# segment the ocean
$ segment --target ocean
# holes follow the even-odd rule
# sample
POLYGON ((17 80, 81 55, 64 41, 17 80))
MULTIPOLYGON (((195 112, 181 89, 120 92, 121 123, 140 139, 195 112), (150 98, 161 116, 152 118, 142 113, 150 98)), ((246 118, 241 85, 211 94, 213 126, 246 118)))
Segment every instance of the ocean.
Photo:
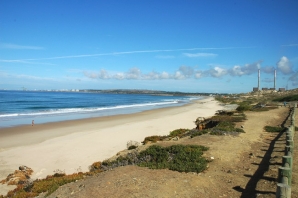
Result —
POLYGON ((31 124, 33 119, 35 124, 36 124, 69 120, 82 119, 86 118, 135 113, 148 110, 167 107, 184 105, 195 99, 201 99, 201 97, 175 96, 171 96, 139 94, 114 94, 98 93, 76 92, 59 92, 25 91, 0 91, 0 128, 31 124))

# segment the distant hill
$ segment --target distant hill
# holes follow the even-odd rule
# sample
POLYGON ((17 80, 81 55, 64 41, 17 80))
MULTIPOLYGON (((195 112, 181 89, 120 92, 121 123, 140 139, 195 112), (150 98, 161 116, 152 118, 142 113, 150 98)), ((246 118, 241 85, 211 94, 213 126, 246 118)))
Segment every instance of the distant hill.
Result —
POLYGON ((198 96, 200 95, 207 96, 215 93, 200 93, 182 92, 176 92, 166 91, 148 90, 130 89, 117 89, 103 90, 99 90, 87 89, 85 90, 80 90, 80 92, 85 92, 102 93, 106 93, 123 94, 144 94, 161 95, 191 95, 198 96))

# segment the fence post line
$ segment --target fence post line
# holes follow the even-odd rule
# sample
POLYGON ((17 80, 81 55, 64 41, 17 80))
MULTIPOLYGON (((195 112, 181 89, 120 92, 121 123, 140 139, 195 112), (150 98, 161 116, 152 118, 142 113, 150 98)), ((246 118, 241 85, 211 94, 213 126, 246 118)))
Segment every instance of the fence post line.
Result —
POLYGON ((278 181, 276 193, 276 198, 291 198, 291 191, 292 177, 293 157, 294 140, 293 140, 295 132, 295 112, 296 108, 295 108, 297 104, 295 104, 294 107, 290 107, 289 115, 287 121, 291 123, 288 127, 284 127, 287 129, 283 132, 286 132, 286 141, 285 152, 285 156, 282 157, 282 167, 278 167, 278 177, 277 181, 278 181))

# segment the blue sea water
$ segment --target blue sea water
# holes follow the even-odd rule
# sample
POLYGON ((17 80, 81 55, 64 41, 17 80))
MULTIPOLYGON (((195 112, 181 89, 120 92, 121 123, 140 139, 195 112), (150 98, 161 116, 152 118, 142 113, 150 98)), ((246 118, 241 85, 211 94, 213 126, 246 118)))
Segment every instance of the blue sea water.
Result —
POLYGON ((139 94, 113 94, 97 93, 75 92, 53 92, 31 91, 0 91, 0 128, 21 125, 31 124, 31 121, 34 120, 35 124, 41 123, 62 121, 95 117, 123 114, 128 114, 153 109, 174 106, 180 106, 188 103, 194 99, 199 99, 199 97, 175 96, 167 96, 139 94))

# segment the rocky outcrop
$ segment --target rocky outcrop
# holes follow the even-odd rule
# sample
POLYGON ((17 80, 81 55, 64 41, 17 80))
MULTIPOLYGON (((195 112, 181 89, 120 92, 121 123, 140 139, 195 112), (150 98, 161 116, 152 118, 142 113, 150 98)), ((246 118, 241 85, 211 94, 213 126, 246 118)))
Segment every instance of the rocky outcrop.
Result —
POLYGON ((14 173, 9 174, 5 180, 0 181, 0 183, 4 184, 13 185, 24 184, 28 182, 30 178, 30 176, 33 172, 34 171, 30 168, 26 166, 21 166, 20 165, 19 170, 15 170, 14 173))

